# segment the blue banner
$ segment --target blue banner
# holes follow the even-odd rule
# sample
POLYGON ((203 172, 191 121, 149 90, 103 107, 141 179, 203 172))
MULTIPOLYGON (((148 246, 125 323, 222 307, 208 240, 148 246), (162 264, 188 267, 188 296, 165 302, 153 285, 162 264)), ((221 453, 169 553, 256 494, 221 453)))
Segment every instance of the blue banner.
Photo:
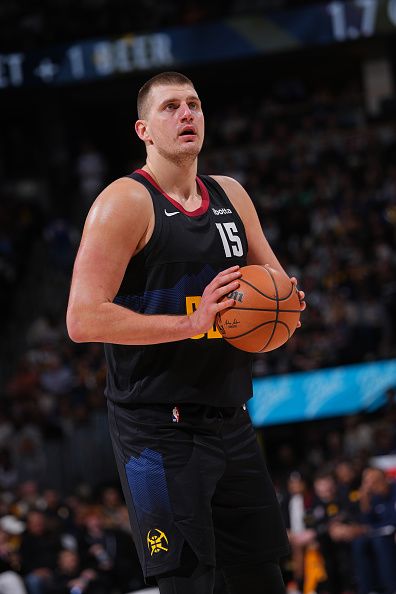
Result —
POLYGON ((396 387, 396 359, 376 362, 359 364, 307 372, 300 372, 279 376, 255 379, 254 384, 253 398, 248 402, 248 407, 254 426, 260 426, 311 420, 318 418, 351 414, 364 410, 368 411, 373 410, 385 402, 385 391, 391 387, 396 387))
POLYGON ((144 71, 163 69, 179 69, 192 65, 233 60, 316 45, 324 45, 361 39, 396 32, 396 0, 352 0, 345 2, 335 0, 326 3, 227 19, 210 23, 203 23, 187 27, 174 27, 143 35, 128 34, 118 38, 92 39, 26 53, 18 52, 0 55, 0 90, 12 87, 60 85, 103 79, 144 71))

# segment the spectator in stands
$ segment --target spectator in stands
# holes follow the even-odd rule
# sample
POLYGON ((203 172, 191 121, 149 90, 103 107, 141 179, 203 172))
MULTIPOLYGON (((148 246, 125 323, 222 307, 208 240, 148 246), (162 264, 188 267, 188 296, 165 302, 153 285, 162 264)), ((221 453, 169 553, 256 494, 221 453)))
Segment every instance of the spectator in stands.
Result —
POLYGON ((360 503, 362 518, 362 522, 366 528, 366 533, 357 538, 353 542, 353 552, 357 573, 359 594, 368 594, 375 591, 379 588, 387 594, 394 594, 396 590, 396 544, 395 540, 396 526, 396 483, 389 480, 386 475, 381 469, 368 467, 364 472, 362 478, 360 503))
POLYGON ((69 532, 72 528, 72 517, 71 510, 67 504, 61 499, 61 494, 56 489, 48 488, 42 492, 42 502, 41 507, 47 519, 49 529, 58 530, 62 532, 69 532))
POLYGON ((360 478, 357 473, 352 462, 348 459, 338 461, 335 465, 334 470, 337 486, 337 496, 343 509, 352 517, 357 518, 359 514, 359 494, 360 478))
POLYGON ((26 594, 26 589, 22 578, 18 575, 19 567, 19 558, 16 549, 18 540, 25 527, 24 523, 11 515, 5 515, 0 520, 0 590, 1 594, 26 594))
POLYGON ((19 483, 15 493, 15 500, 12 505, 12 510, 18 518, 25 518, 31 509, 32 510, 37 509, 41 507, 42 500, 41 499, 41 495, 37 481, 33 480, 27 480, 19 483))
POLYGON ((122 508, 126 507, 123 499, 121 495, 120 490, 113 486, 106 486, 102 491, 100 498, 101 500, 103 516, 106 528, 121 529, 122 525, 122 515, 120 515, 122 508))
POLYGON ((294 471, 289 476, 287 484, 287 493, 282 503, 281 507, 283 512, 292 552, 292 568, 293 580, 299 591, 303 591, 304 573, 304 557, 306 546, 315 541, 316 533, 313 529, 307 528, 305 523, 307 511, 312 507, 312 495, 309 490, 306 481, 298 471, 294 471))
POLYGON ((101 580, 101 583, 106 584, 108 588, 112 585, 116 585, 124 591, 132 584, 136 586, 142 586, 144 582, 139 567, 137 556, 134 551, 132 538, 124 531, 106 528, 102 509, 97 506, 89 506, 84 521, 85 529, 81 532, 80 542, 81 558, 85 566, 94 569, 101 580))
POLYGON ((24 576, 25 581, 29 594, 45 594, 46 588, 52 579, 54 571, 56 567, 58 553, 61 547, 60 538, 60 534, 56 532, 49 532, 46 518, 43 512, 36 510, 32 510, 27 513, 26 530, 22 536, 20 549, 21 563, 21 571, 24 576))
POLYGON ((351 551, 349 543, 345 541, 337 541, 333 531, 335 526, 342 526, 348 521, 347 512, 343 508, 337 494, 337 486, 331 471, 323 470, 316 475, 314 481, 314 498, 312 506, 307 515, 307 526, 315 531, 317 541, 324 559, 327 577, 327 584, 329 591, 333 594, 339 594, 353 590, 355 576, 351 573, 351 551))
POLYGON ((58 555, 57 565, 52 577, 51 581, 46 590, 46 594, 108 594, 109 591, 105 584, 101 583, 100 577, 92 568, 82 568, 78 552, 73 550, 62 549, 58 555))

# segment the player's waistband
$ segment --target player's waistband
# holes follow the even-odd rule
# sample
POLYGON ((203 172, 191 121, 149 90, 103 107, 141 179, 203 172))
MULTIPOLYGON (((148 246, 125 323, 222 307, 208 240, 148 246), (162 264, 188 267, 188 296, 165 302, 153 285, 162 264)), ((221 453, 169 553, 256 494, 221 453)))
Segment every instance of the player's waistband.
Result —
POLYGON ((126 410, 131 413, 142 414, 146 413, 158 414, 158 417, 166 417, 171 414, 175 422, 190 419, 199 419, 214 420, 219 419, 230 420, 236 418, 242 411, 246 411, 246 405, 225 407, 223 406, 212 406, 195 403, 151 403, 147 404, 141 403, 116 402, 108 399, 113 405, 120 408, 126 410))

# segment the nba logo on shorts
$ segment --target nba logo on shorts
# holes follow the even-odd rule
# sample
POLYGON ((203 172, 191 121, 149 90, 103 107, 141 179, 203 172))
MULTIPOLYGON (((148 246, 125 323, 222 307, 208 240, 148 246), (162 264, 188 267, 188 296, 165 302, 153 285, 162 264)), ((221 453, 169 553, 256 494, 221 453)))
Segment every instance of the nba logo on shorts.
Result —
POLYGON ((180 418, 180 412, 178 407, 176 405, 173 409, 172 414, 172 421, 176 423, 178 423, 180 418))

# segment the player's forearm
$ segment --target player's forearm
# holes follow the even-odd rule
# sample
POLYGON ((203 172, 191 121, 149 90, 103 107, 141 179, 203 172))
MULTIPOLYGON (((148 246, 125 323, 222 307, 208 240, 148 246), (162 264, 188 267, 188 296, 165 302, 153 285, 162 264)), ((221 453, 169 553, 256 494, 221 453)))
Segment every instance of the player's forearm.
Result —
POLYGON ((289 276, 278 260, 274 254, 269 253, 267 256, 266 261, 265 263, 261 262, 261 265, 268 265, 272 268, 282 273, 286 276, 289 277, 289 276))
POLYGON ((144 315, 112 303, 102 303, 93 308, 75 307, 69 308, 67 318, 67 327, 70 338, 76 342, 99 342, 128 345, 137 345, 156 344, 176 341, 189 338, 196 333, 189 315, 144 315))

